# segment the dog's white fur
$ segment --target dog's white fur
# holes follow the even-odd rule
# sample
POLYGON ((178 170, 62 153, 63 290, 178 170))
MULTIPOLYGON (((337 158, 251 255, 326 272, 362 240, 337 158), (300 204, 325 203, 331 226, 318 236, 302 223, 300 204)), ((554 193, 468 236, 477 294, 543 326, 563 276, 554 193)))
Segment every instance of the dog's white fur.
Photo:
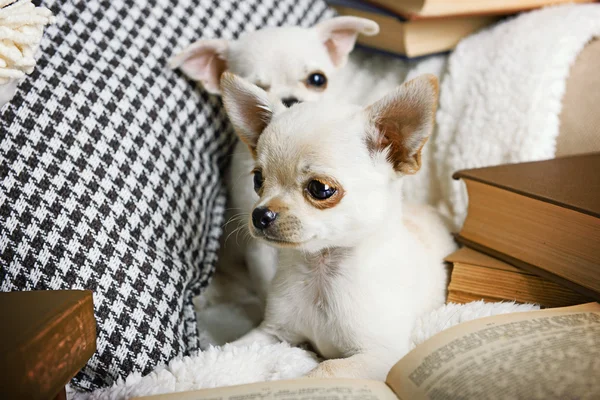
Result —
MULTIPOLYGON (((246 33, 236 40, 212 39, 200 40, 192 44, 170 60, 170 67, 181 69, 186 75, 202 84, 205 89, 214 94, 220 94, 219 79, 223 71, 230 71, 267 90, 271 96, 282 99, 293 97, 301 101, 315 101, 330 93, 342 92, 341 87, 347 86, 349 77, 339 74, 353 48, 358 34, 374 35, 380 29, 375 22, 366 19, 353 17, 337 17, 320 23, 311 28, 289 27, 274 27, 246 33), (305 83, 308 75, 314 72, 324 73, 328 80, 327 89, 312 88, 305 83)), ((278 252, 274 248, 254 239, 237 234, 246 227, 241 222, 257 200, 250 173, 254 162, 245 144, 237 143, 226 178, 229 196, 227 220, 232 221, 225 226, 216 277, 205 295, 210 303, 232 300, 230 293, 239 293, 240 287, 246 285, 244 271, 246 266, 254 290, 264 302, 268 286, 275 273, 278 252)), ((248 311, 260 315, 256 311, 248 311)))
POLYGON ((277 272, 269 290, 265 317, 260 326, 239 340, 236 344, 287 342, 293 344, 307 342, 328 361, 321 363, 309 376, 383 379, 391 366, 409 350, 409 336, 418 315, 443 304, 445 299, 446 273, 442 259, 455 248, 447 228, 433 211, 423 206, 403 207, 401 193, 403 176, 418 171, 420 164, 420 153, 433 128, 437 96, 437 78, 425 75, 408 82, 367 108, 326 101, 299 104, 287 109, 273 96, 240 78, 225 73, 221 84, 225 106, 237 133, 255 156, 254 164, 262 173, 264 180, 256 207, 266 207, 278 211, 277 220, 267 228, 257 229, 249 222, 253 236, 282 248, 277 272), (307 183, 316 178, 331 183, 336 190, 335 201, 313 200, 307 192, 307 183))

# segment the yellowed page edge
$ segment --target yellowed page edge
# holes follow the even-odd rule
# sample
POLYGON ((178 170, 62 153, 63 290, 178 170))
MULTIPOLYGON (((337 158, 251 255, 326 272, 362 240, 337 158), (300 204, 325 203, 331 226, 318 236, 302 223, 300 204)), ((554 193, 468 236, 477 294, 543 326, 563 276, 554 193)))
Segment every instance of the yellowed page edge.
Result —
POLYGON ((137 397, 132 400, 217 400, 289 400, 313 398, 317 397, 332 400, 398 400, 395 394, 384 382, 368 380, 350 379, 319 379, 301 378, 303 379, 273 381, 214 388, 141 397, 137 397))
MULTIPOLYGON (((447 353, 443 354, 447 345, 462 338, 470 340, 467 336, 495 327, 502 328, 502 325, 527 321, 545 321, 544 318, 566 316, 580 314, 584 317, 591 315, 595 318, 596 322, 600 322, 600 303, 587 303, 581 305, 527 312, 522 312, 499 315, 478 319, 460 324, 439 333, 418 346, 399 361, 391 370, 387 377, 386 382, 400 399, 416 399, 427 398, 427 389, 437 384, 444 379, 444 374, 453 368, 468 366, 476 363, 483 357, 489 355, 490 344, 485 344, 477 348, 470 348, 463 353, 453 354, 447 353), (429 375, 423 380, 423 367, 432 366, 431 362, 439 354, 445 355, 439 361, 439 365, 426 369, 429 375), (425 359, 434 353, 433 358, 425 359), (415 380, 411 379, 412 373, 415 380)), ((501 340, 499 345, 507 349, 516 341, 501 340)), ((527 344, 528 340, 537 339, 531 334, 529 338, 525 337, 518 337, 520 343, 527 344)), ((593 387, 587 389, 600 392, 600 382, 593 387)), ((589 349, 597 354, 600 349, 589 349)), ((594 332, 598 331, 598 326, 594 325, 594 332)), ((547 336, 547 332, 538 332, 547 336)), ((553 383, 557 386, 561 383, 553 383)), ((494 346, 494 351, 498 350, 494 346)), ((509 365, 509 369, 514 366, 509 365)))

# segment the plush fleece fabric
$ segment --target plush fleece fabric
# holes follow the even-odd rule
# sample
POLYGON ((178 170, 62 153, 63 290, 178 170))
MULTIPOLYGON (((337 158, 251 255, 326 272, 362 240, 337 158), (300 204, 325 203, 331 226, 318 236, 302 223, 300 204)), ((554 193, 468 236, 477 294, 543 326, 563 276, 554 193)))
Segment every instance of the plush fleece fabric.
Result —
MULTIPOLYGON (((273 345, 263 346, 256 344, 244 347, 236 347, 229 345, 214 347, 190 357, 177 358, 146 376, 136 373, 108 388, 89 393, 82 393, 69 390, 69 399, 127 399, 131 397, 193 390, 263 381, 298 378, 303 376, 317 365, 319 359, 311 352, 282 343, 273 345)), ((418 320, 412 335, 412 347, 416 346, 435 334, 459 323, 488 316, 514 312, 528 311, 540 308, 534 305, 519 305, 511 302, 497 303, 486 303, 479 301, 463 305, 449 304, 423 316, 418 320)))

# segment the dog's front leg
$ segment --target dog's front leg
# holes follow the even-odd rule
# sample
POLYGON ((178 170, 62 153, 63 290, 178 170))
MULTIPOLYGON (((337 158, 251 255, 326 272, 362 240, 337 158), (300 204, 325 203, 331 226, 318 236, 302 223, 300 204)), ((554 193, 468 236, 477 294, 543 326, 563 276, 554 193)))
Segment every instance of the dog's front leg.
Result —
POLYGON ((271 333, 266 330, 261 326, 259 326, 246 334, 240 338, 230 344, 237 346, 242 346, 249 345, 253 343, 258 343, 264 345, 275 344, 281 342, 275 334, 271 333))
POLYGON ((256 239, 250 239, 246 251, 246 260, 249 273, 256 291, 263 305, 265 304, 269 285, 275 274, 278 260, 278 253, 277 249, 256 239))
POLYGON ((345 378, 364 379, 385 380, 387 374, 394 361, 389 361, 389 357, 382 358, 372 353, 360 353, 346 358, 332 359, 321 362, 318 366, 308 373, 306 377, 311 378, 345 378))

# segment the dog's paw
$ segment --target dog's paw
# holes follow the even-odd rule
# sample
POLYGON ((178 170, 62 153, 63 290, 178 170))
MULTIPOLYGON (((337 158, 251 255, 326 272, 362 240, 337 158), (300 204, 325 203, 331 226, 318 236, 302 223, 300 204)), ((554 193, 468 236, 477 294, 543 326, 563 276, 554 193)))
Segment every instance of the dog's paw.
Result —
POLYGON ((327 360, 322 362, 316 367, 312 370, 305 376, 308 378, 331 378, 340 377, 340 375, 344 375, 345 366, 347 365, 347 361, 343 359, 335 359, 333 360, 327 360))

